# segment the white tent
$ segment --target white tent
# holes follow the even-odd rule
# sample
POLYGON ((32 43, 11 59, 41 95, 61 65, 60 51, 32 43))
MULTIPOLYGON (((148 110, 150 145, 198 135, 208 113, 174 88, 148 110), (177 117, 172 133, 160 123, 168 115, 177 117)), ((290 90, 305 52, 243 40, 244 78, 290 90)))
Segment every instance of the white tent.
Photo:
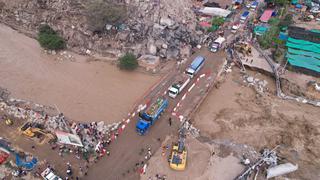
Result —
POLYGON ((231 12, 231 11, 225 9, 213 7, 205 7, 199 10, 199 12, 200 12, 207 15, 216 16, 224 17, 224 18, 228 16, 231 12))

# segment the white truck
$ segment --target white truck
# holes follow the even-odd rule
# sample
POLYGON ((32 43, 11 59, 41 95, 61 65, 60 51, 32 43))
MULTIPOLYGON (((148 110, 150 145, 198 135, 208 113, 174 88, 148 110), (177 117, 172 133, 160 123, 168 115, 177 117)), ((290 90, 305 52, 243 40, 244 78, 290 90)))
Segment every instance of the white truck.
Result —
POLYGON ((211 44, 210 49, 211 52, 217 52, 222 46, 222 45, 225 40, 225 38, 220 36, 211 44))
POLYGON ((45 169, 41 174, 42 178, 45 180, 62 180, 62 178, 58 177, 60 176, 55 175, 53 171, 49 168, 45 169))
POLYGON ((169 97, 173 98, 177 98, 175 97, 187 86, 190 81, 190 77, 186 74, 182 73, 184 74, 179 75, 176 81, 169 87, 168 92, 169 97))

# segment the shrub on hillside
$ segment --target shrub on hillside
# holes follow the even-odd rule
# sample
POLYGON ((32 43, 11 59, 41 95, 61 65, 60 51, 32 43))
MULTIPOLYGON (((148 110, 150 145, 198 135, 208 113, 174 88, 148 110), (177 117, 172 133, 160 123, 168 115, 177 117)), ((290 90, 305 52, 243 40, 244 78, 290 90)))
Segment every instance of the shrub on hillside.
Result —
POLYGON ((44 26, 40 26, 38 36, 38 41, 41 46, 46 49, 53 50, 57 50, 64 49, 65 47, 65 43, 64 39, 57 34, 49 25, 42 25, 44 26))
POLYGON ((127 10, 125 6, 121 4, 115 2, 111 0, 104 0, 106 1, 98 0, 93 0, 88 2, 87 11, 86 16, 89 27, 90 30, 94 32, 102 32, 105 28, 106 24, 110 24, 113 25, 118 24, 123 22, 127 16, 127 10))
POLYGON ((120 69, 131 70, 133 70, 137 68, 138 66, 138 62, 136 56, 131 53, 126 53, 125 55, 119 58, 119 65, 120 69))

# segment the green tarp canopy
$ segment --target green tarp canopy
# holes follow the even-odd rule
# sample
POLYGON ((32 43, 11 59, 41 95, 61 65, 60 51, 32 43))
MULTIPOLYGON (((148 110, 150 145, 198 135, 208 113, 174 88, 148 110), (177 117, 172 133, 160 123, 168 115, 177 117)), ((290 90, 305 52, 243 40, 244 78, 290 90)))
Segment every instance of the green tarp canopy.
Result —
POLYGON ((291 0, 291 4, 295 5, 296 4, 298 3, 298 0, 291 0))
POLYGON ((254 29, 254 33, 257 35, 262 35, 269 29, 267 27, 261 26, 256 26, 254 29))
POLYGON ((309 31, 316 33, 320 33, 320 30, 318 29, 313 29, 309 31))
POLYGON ((292 38, 289 37, 286 44, 287 47, 296 49, 308 51, 316 53, 320 53, 320 44, 315 43, 308 41, 300 40, 292 38))
POLYGON ((289 37, 287 42, 286 45, 288 47, 288 51, 286 55, 290 64, 294 66, 301 67, 312 70, 318 72, 320 72, 320 44, 315 43, 308 41, 301 40, 292 38, 289 37))

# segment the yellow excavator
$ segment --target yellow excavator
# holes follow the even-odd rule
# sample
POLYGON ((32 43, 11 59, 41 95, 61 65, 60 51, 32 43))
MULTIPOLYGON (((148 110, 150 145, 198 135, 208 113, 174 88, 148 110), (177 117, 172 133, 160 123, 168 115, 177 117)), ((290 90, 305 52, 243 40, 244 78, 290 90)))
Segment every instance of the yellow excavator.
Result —
POLYGON ((49 143, 55 140, 56 139, 54 135, 50 133, 45 131, 39 126, 30 122, 26 122, 23 126, 21 126, 20 130, 22 133, 24 135, 30 138, 38 138, 40 144, 49 143))
POLYGON ((235 45, 235 49, 239 51, 241 53, 248 56, 252 56, 252 51, 251 47, 248 43, 240 42, 240 43, 235 45))
POLYGON ((169 161, 170 167, 171 168, 175 170, 180 171, 185 170, 187 161, 187 151, 185 145, 185 138, 186 138, 185 134, 185 130, 184 128, 180 131, 178 143, 173 144, 171 154, 169 161))

